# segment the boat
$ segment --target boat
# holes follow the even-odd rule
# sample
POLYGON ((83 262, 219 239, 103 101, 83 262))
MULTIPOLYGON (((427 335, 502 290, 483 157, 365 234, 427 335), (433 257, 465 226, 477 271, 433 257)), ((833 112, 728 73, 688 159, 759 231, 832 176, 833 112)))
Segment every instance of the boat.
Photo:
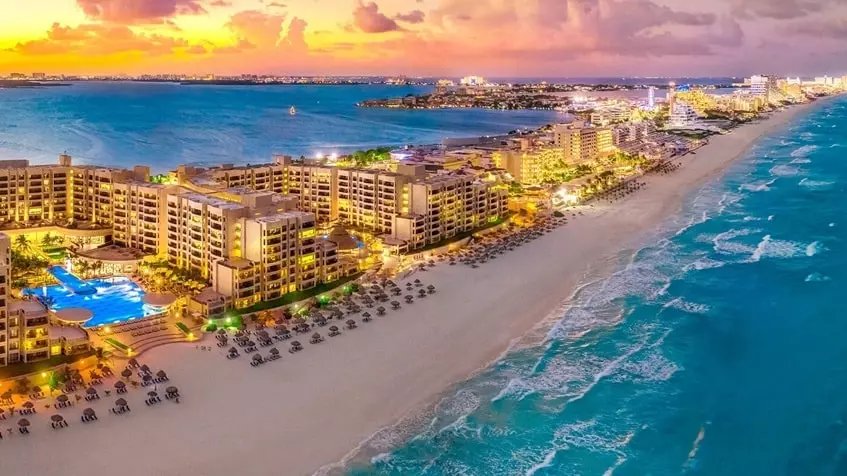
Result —
POLYGON ((291 106, 289 111, 290 115, 294 115, 296 114, 296 110, 294 106, 291 106))

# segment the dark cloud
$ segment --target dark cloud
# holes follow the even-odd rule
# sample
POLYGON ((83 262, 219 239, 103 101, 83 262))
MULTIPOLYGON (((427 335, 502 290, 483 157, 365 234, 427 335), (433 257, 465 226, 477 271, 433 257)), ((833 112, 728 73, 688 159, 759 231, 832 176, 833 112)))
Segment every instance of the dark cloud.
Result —
POLYGON ((215 7, 228 7, 232 6, 232 2, 224 0, 214 0, 208 5, 215 7))
POLYGON ((77 5, 82 8, 85 15, 89 18, 106 22, 125 24, 159 23, 168 18, 179 15, 200 14, 207 13, 200 0, 76 0, 77 5))
POLYGON ((742 19, 751 19, 759 17, 783 20, 796 18, 806 16, 810 14, 822 11, 826 6, 834 6, 842 0, 731 0, 731 6, 733 13, 742 19))
POLYGON ((835 19, 827 21, 812 21, 806 20, 789 24, 782 29, 789 34, 801 36, 808 36, 823 39, 837 39, 842 40, 847 39, 847 19, 835 19))
POLYGON ((361 0, 359 0, 353 12, 353 25, 359 30, 366 33, 381 33, 402 30, 396 21, 381 13, 377 4, 373 2, 365 3, 361 0))
POLYGON ((394 20, 401 21, 407 23, 414 24, 418 24, 423 22, 425 18, 425 13, 420 10, 414 10, 410 12, 405 14, 399 14, 395 15, 394 20))

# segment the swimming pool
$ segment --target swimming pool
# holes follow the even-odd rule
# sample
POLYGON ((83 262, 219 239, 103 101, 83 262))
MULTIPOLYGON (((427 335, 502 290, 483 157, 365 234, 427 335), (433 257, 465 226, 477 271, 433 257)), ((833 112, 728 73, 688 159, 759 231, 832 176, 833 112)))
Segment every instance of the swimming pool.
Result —
MULTIPOLYGON (((67 308, 85 308, 92 312, 93 316, 82 327, 96 327, 102 325, 111 325, 162 313, 161 310, 145 304, 142 299, 145 293, 140 287, 126 277, 114 277, 114 278, 80 281, 85 284, 85 289, 94 289, 91 294, 78 294, 72 288, 62 284, 46 287, 47 296, 53 300, 52 309, 56 311, 67 308)), ((25 292, 37 296, 43 296, 46 288, 29 288, 25 292)))

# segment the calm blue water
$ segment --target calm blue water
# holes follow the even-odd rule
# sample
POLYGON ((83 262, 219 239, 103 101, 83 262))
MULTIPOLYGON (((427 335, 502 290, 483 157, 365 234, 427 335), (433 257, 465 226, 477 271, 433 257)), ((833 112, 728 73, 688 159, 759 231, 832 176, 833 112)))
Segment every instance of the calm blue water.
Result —
POLYGON ((390 146, 439 142, 446 137, 463 137, 504 133, 520 127, 536 127, 552 122, 562 115, 548 111, 439 110, 419 111, 356 108, 356 102, 370 98, 396 97, 428 91, 426 87, 355 86, 182 86, 175 84, 138 83, 78 83, 69 87, 0 90, 0 159, 28 158, 34 163, 55 163, 59 154, 66 150, 80 162, 122 166, 147 163, 157 172, 166 171, 179 164, 261 163, 270 161, 272 152, 297 156, 349 151, 386 145, 390 146), (291 105, 297 109, 297 115, 289 115, 291 105))
POLYGON ((847 273, 847 202, 844 195, 847 173, 847 100, 838 98, 760 142, 753 152, 717 181, 692 194, 683 214, 670 221, 652 246, 621 255, 622 268, 611 277, 586 284, 573 298, 573 304, 542 345, 514 352, 478 376, 450 391, 437 407, 435 418, 413 439, 397 443, 387 429, 368 448, 379 455, 349 472, 356 475, 596 475, 637 476, 684 475, 846 475, 847 467, 847 321, 842 300, 847 273))

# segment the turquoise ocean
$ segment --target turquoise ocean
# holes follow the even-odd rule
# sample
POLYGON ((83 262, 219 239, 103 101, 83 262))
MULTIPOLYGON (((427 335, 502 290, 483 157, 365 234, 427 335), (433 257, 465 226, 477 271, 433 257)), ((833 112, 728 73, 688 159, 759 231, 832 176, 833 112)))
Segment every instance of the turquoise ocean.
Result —
POLYGON ((512 351, 478 375, 446 392, 431 416, 411 437, 391 438, 399 433, 387 428, 365 446, 375 456, 348 469, 350 475, 593 475, 602 476, 727 475, 798 476, 847 475, 847 315, 842 298, 847 280, 847 100, 842 98, 824 102, 760 141, 721 177, 690 193, 682 212, 665 223, 648 246, 620 253, 615 274, 587 281, 569 300, 566 310, 541 344, 512 351))

